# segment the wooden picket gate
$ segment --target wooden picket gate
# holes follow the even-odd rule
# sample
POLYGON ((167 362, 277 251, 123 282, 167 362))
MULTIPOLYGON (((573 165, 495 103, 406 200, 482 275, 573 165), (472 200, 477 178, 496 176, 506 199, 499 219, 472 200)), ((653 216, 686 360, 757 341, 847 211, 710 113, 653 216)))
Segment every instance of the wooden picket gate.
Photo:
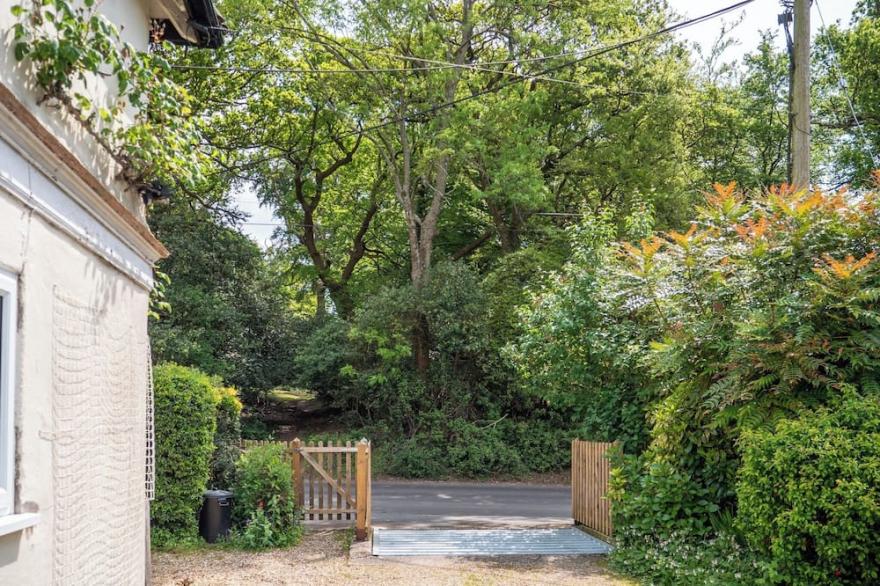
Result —
POLYGON ((612 534, 611 506, 606 496, 610 474, 610 464, 606 456, 607 449, 615 444, 611 443, 572 440, 571 465, 572 516, 575 522, 605 538, 610 538, 612 534))
POLYGON ((356 536, 358 540, 366 539, 371 523, 371 444, 365 439, 355 443, 348 441, 345 445, 329 442, 304 443, 297 439, 287 442, 259 441, 245 440, 241 446, 246 449, 253 446, 278 443, 285 446, 291 462, 293 482, 299 509, 306 521, 330 521, 355 520, 356 536))

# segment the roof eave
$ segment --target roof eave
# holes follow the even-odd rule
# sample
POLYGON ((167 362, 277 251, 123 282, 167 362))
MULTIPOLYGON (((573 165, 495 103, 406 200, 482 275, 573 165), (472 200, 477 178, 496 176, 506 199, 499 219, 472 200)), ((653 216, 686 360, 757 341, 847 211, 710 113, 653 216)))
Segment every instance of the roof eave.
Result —
POLYGON ((226 32, 222 15, 217 11, 212 0, 150 0, 150 17, 164 25, 161 39, 177 45, 216 49, 224 44, 224 32, 226 32))

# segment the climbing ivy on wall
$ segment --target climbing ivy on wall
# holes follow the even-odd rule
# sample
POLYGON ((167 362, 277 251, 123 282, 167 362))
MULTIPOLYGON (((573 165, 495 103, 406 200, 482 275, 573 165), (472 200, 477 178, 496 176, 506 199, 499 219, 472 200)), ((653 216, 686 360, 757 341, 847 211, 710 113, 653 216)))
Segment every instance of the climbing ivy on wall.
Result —
POLYGON ((198 147, 199 129, 193 113, 191 96, 170 77, 170 64, 159 54, 140 51, 122 40, 118 28, 98 12, 95 0, 85 0, 75 6, 66 0, 34 0, 12 6, 11 11, 18 19, 14 27, 14 53, 17 60, 27 64, 37 86, 42 93, 38 103, 60 107, 74 118, 110 155, 120 168, 119 177, 135 187, 142 187, 156 180, 183 189, 193 188, 201 179, 200 170, 207 154, 198 147), (92 90, 102 79, 111 89, 115 84, 115 94, 102 101, 94 99, 92 90))

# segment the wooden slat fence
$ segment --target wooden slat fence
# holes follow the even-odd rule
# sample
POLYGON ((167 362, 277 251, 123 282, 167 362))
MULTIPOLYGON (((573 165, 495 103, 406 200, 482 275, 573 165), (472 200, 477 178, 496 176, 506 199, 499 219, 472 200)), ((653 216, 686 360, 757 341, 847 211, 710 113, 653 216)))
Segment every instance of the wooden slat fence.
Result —
POLYGON ((610 502, 606 496, 610 474, 610 463, 605 454, 614 443, 573 440, 571 464, 572 516, 574 521, 604 537, 610 538, 613 531, 610 502))
POLYGON ((356 535, 359 540, 365 539, 370 526, 371 512, 371 444, 365 439, 358 442, 329 442, 305 443, 298 439, 287 441, 242 440, 243 450, 258 446, 274 444, 283 445, 290 460, 295 493, 304 520, 312 521, 355 520, 356 535))

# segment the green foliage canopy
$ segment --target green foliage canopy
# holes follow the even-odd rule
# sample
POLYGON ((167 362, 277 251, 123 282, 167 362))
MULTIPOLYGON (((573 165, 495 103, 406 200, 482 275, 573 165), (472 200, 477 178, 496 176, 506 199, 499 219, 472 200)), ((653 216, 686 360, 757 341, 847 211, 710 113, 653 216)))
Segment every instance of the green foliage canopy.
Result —
POLYGON ((165 300, 171 308, 150 325, 154 361, 173 360, 222 378, 228 384, 241 389, 246 397, 289 382, 294 378, 293 358, 301 322, 293 312, 289 295, 255 243, 235 229, 219 223, 205 210, 192 210, 184 202, 152 213, 150 221, 155 232, 171 251, 171 256, 160 264, 160 269, 171 278, 165 289, 165 300))

